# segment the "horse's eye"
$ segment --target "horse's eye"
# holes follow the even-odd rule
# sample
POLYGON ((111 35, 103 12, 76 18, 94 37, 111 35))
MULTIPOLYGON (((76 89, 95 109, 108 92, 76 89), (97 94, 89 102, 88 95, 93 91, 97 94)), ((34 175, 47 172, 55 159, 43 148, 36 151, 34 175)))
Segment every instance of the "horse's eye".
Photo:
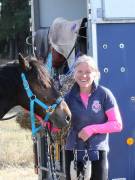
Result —
POLYGON ((66 116, 66 120, 68 123, 71 119, 70 116, 66 116))

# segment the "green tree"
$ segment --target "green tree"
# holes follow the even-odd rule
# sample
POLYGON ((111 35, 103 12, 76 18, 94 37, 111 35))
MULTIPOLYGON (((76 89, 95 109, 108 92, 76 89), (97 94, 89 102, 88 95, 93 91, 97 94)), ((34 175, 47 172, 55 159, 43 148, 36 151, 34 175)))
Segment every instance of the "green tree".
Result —
POLYGON ((0 47, 0 51, 5 51, 10 58, 15 58, 18 52, 20 52, 25 53, 26 49, 26 47, 25 40, 28 35, 30 35, 29 26, 30 10, 29 1, 27 0, 0 0, 2 4, 1 16, 0 21, 0 42, 1 46, 0 47), (3 45, 4 43, 4 47, 3 45))

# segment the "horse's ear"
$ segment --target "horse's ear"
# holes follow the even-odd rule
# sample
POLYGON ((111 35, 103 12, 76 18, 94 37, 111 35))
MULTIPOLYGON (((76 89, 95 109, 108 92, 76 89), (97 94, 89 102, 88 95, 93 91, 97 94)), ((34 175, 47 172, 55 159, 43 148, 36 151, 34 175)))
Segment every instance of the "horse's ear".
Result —
POLYGON ((19 63, 23 70, 27 70, 31 68, 30 67, 29 62, 25 59, 21 53, 18 54, 19 63))

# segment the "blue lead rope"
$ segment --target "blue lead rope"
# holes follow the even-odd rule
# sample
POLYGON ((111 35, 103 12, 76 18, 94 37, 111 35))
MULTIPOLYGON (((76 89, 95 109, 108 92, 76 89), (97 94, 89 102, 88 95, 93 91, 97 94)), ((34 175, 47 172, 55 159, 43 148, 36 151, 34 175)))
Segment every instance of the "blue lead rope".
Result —
POLYGON ((45 122, 47 122, 48 121, 51 114, 61 102, 62 101, 62 97, 59 97, 53 105, 49 106, 48 106, 37 98, 36 99, 36 95, 34 95, 29 86, 28 82, 24 73, 21 73, 21 77, 23 82, 24 89, 26 90, 27 95, 30 100, 30 114, 31 120, 32 132, 32 136, 35 136, 37 132, 41 130, 44 127, 41 125, 37 127, 36 128, 35 122, 36 120, 34 111, 34 107, 35 103, 36 103, 44 109, 46 110, 46 114, 43 120, 45 122))

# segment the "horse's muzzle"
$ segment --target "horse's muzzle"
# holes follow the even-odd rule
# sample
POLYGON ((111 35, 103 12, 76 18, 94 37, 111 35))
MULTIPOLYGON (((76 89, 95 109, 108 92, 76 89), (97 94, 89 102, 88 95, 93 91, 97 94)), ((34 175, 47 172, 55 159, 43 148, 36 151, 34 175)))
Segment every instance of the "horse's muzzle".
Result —
POLYGON ((55 127, 62 128, 68 126, 70 122, 71 118, 70 114, 68 114, 68 115, 64 113, 60 114, 54 113, 51 117, 51 119, 50 119, 53 124, 55 127))

